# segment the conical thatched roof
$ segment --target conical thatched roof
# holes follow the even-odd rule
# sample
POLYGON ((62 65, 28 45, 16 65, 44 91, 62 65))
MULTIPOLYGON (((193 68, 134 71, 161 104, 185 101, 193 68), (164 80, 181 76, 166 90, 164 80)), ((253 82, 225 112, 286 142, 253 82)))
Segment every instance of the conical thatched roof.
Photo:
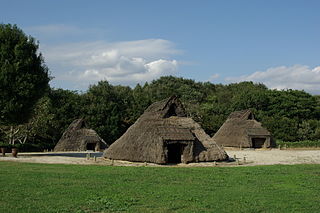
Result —
POLYGON ((155 103, 149 106, 137 121, 116 141, 104 152, 104 157, 111 159, 146 162, 163 163, 195 162, 202 161, 209 161, 226 160, 228 157, 224 150, 213 141, 196 122, 191 119, 186 117, 185 111, 181 103, 176 96, 155 103))
POLYGON ((54 151, 80 151, 93 150, 97 151, 107 146, 106 142, 101 138, 99 136, 95 131, 86 127, 86 122, 82 119, 77 119, 72 122, 67 129, 63 134, 61 138, 58 142, 54 149, 54 151))
POLYGON ((270 147, 274 146, 274 142, 272 141, 271 134, 266 128, 262 127, 261 123, 255 120, 253 113, 249 110, 241 110, 243 111, 238 111, 231 113, 225 122, 213 137, 214 141, 221 145, 228 147, 240 147, 247 148, 251 147, 256 148, 266 147, 270 147))

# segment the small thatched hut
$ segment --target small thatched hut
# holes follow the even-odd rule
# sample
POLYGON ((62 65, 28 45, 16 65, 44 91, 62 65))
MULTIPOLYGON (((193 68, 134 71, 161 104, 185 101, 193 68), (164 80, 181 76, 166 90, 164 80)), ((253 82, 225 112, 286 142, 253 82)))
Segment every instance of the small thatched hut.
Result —
POLYGON ((89 150, 98 151, 102 149, 107 147, 107 145, 105 141, 101 138, 99 136, 95 131, 86 127, 86 122, 82 119, 77 119, 72 122, 67 129, 63 134, 61 138, 56 145, 54 149, 54 151, 85 151, 89 150))
POLYGON ((275 145, 272 139, 270 132, 266 128, 262 127, 261 123, 255 120, 253 113, 249 110, 244 110, 240 111, 236 111, 230 114, 225 122, 213 137, 214 141, 218 144, 227 147, 257 148, 263 148, 272 147, 275 145))
POLYGON ((111 159, 124 160, 140 162, 150 162, 162 164, 169 163, 182 163, 205 161, 216 161, 229 159, 226 152, 212 140, 197 123, 190 118, 185 117, 185 111, 181 103, 176 96, 174 96, 153 104, 148 107, 140 118, 116 141, 104 152, 104 157, 111 159))

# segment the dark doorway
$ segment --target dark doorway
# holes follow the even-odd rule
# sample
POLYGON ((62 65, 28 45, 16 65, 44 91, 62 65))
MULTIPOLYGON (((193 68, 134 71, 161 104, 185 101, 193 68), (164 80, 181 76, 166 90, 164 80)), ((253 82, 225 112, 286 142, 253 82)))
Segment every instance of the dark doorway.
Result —
POLYGON ((176 112, 176 108, 177 108, 176 104, 172 104, 169 109, 168 111, 164 117, 167 118, 172 116, 176 116, 177 115, 176 112))
POLYGON ((96 144, 94 143, 87 143, 86 148, 87 150, 91 150, 95 151, 95 148, 96 144))
POLYGON ((183 153, 184 148, 185 146, 184 144, 176 143, 167 144, 168 153, 167 160, 168 158, 168 163, 181 163, 181 156, 183 153))
POLYGON ((263 147, 266 140, 266 138, 252 138, 252 147, 255 148, 261 148, 263 147))
POLYGON ((246 120, 254 120, 254 117, 252 113, 251 112, 248 116, 248 119, 246 120))

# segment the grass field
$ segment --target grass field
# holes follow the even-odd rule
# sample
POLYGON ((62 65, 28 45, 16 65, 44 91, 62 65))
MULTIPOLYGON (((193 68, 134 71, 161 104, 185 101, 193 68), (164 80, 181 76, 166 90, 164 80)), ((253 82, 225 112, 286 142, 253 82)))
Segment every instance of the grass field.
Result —
POLYGON ((320 206, 320 165, 262 166, 251 167, 207 168, 135 167, 86 166, 74 165, 63 165, 33 164, 9 162, 0 162, 0 179, 1 183, 0 202, 0 212, 30 212, 34 213, 39 212, 232 212, 319 212, 320 206))

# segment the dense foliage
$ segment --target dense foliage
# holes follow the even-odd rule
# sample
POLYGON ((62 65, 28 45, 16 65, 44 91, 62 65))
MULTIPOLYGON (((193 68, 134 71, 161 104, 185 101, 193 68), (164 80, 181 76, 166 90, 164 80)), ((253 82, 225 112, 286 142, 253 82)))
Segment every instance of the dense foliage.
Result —
POLYGON ((27 121, 36 101, 44 94, 49 87, 48 83, 50 79, 48 74, 48 70, 43 61, 42 55, 37 53, 38 48, 38 44, 36 44, 35 39, 24 34, 17 26, 8 24, 0 24, 0 92, 1 96, 0 101, 0 124, 2 123, 19 124, 27 121))
POLYGON ((85 118, 90 126, 94 129, 110 144, 123 134, 126 130, 143 112, 151 103, 168 97, 172 95, 178 95, 185 106, 188 115, 197 120, 210 135, 214 134, 232 111, 250 108, 254 111, 257 119, 272 132, 275 138, 286 141, 315 140, 320 140, 320 108, 319 97, 311 95, 303 91, 289 90, 280 91, 267 89, 264 85, 248 82, 226 85, 217 85, 210 83, 196 82, 192 80, 168 76, 153 81, 142 86, 138 84, 135 88, 120 86, 113 86, 104 80, 90 87, 87 92, 82 94, 62 89, 52 89, 49 94, 38 102, 35 112, 35 125, 41 126, 33 138, 33 143, 40 143, 47 144, 48 148, 52 148, 69 124, 75 119, 81 117, 85 118))
POLYGON ((177 77, 167 76, 141 86, 139 84, 133 88, 122 86, 113 86, 104 80, 90 87, 86 93, 80 94, 76 92, 60 89, 53 89, 37 103, 33 117, 30 121, 33 125, 33 134, 29 139, 29 143, 38 144, 39 147, 53 148, 69 124, 76 118, 83 117, 88 121, 89 126, 94 129, 110 144, 123 134, 129 126, 133 124, 136 120, 151 103, 175 95, 179 96, 185 107, 188 114, 201 124, 208 134, 213 135, 219 128, 232 111, 250 108, 254 111, 257 120, 261 121, 273 134, 275 138, 285 141, 320 140, 320 100, 318 96, 313 96, 303 91, 291 90, 278 91, 269 89, 263 85, 247 82, 225 85, 218 85, 207 82, 203 83, 177 77))
POLYGON ((287 142, 281 141, 277 141, 277 146, 280 148, 316 148, 320 147, 320 140, 306 140, 304 141, 287 142))

